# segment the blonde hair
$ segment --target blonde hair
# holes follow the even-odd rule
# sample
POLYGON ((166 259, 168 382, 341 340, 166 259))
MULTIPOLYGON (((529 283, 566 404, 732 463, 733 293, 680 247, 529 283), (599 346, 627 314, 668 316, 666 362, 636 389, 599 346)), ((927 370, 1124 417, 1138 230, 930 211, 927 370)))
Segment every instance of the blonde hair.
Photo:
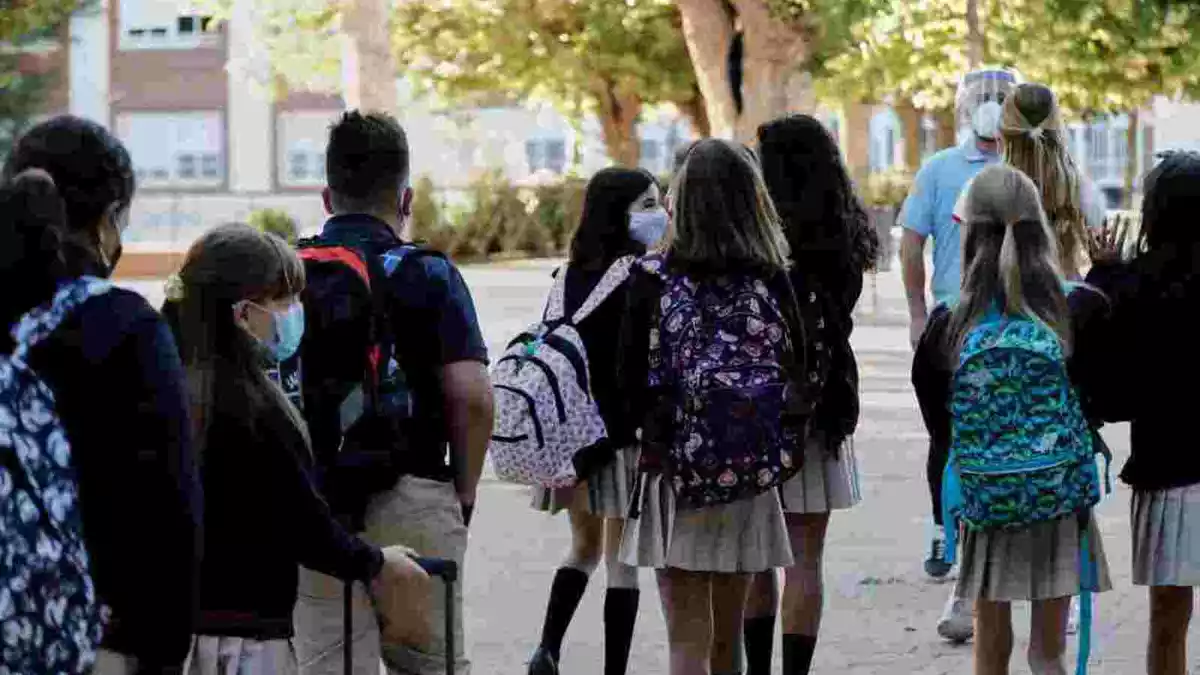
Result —
POLYGON ((1041 203, 1058 243, 1061 269, 1066 273, 1075 273, 1087 260, 1087 230, 1082 202, 1081 173, 1067 147, 1061 114, 1056 96, 1044 85, 1029 83, 1019 85, 1005 101, 1001 125, 1003 151, 1006 163, 1023 172, 1034 181, 1041 199, 1041 203))
POLYGON ((997 165, 986 168, 974 179, 967 194, 963 244, 963 281, 959 301, 952 313, 947 334, 949 354, 955 362, 968 332, 988 313, 998 310, 1008 316, 1022 316, 1041 322, 1056 333, 1069 352, 1071 342, 1069 313, 1056 240, 1048 224, 1037 187, 1029 177, 1012 167, 997 165))
POLYGON ((746 148, 721 139, 705 139, 694 144, 673 180, 670 191, 673 214, 669 231, 662 244, 673 267, 713 274, 736 270, 772 273, 788 269, 789 248, 780 221, 753 154, 746 148))

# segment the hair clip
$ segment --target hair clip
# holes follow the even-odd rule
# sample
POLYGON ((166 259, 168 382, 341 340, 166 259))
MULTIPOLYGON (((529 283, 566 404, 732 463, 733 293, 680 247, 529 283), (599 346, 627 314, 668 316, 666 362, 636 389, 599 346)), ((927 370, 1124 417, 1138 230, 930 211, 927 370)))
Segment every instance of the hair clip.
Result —
POLYGON ((1042 140, 1045 132, 1043 128, 1039 126, 1027 130, 1027 134, 1031 139, 1036 140, 1042 140))
POLYGON ((185 295, 185 286, 178 272, 170 275, 167 279, 164 287, 166 299, 173 302, 178 302, 183 300, 185 295))

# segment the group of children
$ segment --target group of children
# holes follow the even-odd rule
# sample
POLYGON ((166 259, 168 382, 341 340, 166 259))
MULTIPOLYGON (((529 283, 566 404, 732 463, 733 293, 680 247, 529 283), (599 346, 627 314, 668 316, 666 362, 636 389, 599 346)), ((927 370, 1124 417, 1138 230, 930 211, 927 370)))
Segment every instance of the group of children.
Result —
MULTIPOLYGON (((852 312, 879 246, 830 135, 815 118, 795 114, 762 125, 752 148, 712 138, 694 143, 682 155, 668 191, 644 170, 606 169, 591 179, 568 261, 555 281, 559 316, 590 308, 578 325, 606 438, 579 458, 575 487, 536 490, 534 508, 570 513, 573 546, 556 574, 530 675, 556 675, 565 633, 599 561, 607 566, 604 673, 625 674, 639 602, 636 568, 655 568, 667 625, 671 675, 770 674, 776 621, 781 618, 784 675, 810 672, 823 604, 822 556, 831 511, 854 507, 861 499, 853 437, 859 414, 857 365, 850 344, 852 312)), ((5 164, 0 197, 0 315, 15 331, 3 335, 5 395, 16 390, 14 371, 26 369, 47 385, 77 478, 86 567, 102 605, 102 638, 80 620, 97 605, 89 587, 43 585, 44 568, 30 570, 43 603, 70 589, 62 630, 17 631, 4 656, 23 672, 36 672, 52 659, 73 673, 99 649, 94 672, 287 673, 297 670, 299 567, 368 585, 384 638, 399 645, 427 641, 428 580, 405 547, 373 545, 337 519, 317 489, 310 427, 267 370, 297 353, 304 336, 304 266, 296 251, 277 238, 238 224, 214 228, 191 247, 161 316, 140 297, 106 283, 117 263, 135 185, 129 154, 109 132, 91 122, 60 116, 25 133, 5 164)), ((1200 154, 1171 153, 1148 175, 1136 256, 1124 261, 1111 229, 1089 227, 1052 91, 1022 84, 1004 101, 999 144, 1008 164, 987 167, 971 181, 958 205, 963 269, 960 296, 930 313, 914 359, 914 381, 926 423, 959 493, 953 514, 966 520, 956 596, 975 605, 975 673, 1007 674, 1013 643, 1010 602, 1033 601, 1029 662, 1036 674, 1062 673, 1070 597, 1111 587, 1100 531, 1090 513, 1099 476, 1090 456, 1101 422, 1133 421, 1133 454, 1120 476, 1132 487, 1133 582, 1150 587, 1149 674, 1183 675, 1193 592, 1199 581, 1200 464, 1187 454, 1188 387, 1200 373, 1193 345, 1200 319, 1200 231, 1190 223, 1200 205, 1200 154), (1080 482, 1082 508, 1018 527, 988 528, 963 504, 978 500, 963 464, 980 436, 1012 444, 1025 428, 1058 430, 1015 451, 1032 455, 1072 443, 1088 453, 1069 475, 1080 482), (989 391, 994 371, 965 370, 996 341, 1021 338, 1040 345, 1041 382, 1064 381, 1060 409, 1017 390, 996 409, 963 391, 989 391), (1012 420, 1012 410, 1036 410, 1054 419, 1012 420)), ((9 479, 41 476, 19 434, 47 424, 26 407, 19 423, 4 418, 5 463, 0 474, 7 521, 33 527, 25 500, 39 486, 9 479)), ((69 489, 40 507, 68 532, 76 505, 69 489)), ((1053 511, 1061 485, 1036 486, 1029 498, 1053 511)), ((40 440, 60 464, 65 447, 51 432, 40 440)), ((460 493, 461 521, 473 506, 460 493)), ((1030 477, 1053 466, 1022 466, 1030 477)), ((28 594, 15 607, 38 606, 28 594)))
MULTIPOLYGON (((782 610, 784 675, 809 673, 821 617, 823 544, 830 511, 855 506, 860 497, 852 438, 858 415, 857 369, 849 342, 853 310, 876 245, 833 141, 815 120, 798 114, 762 126, 753 149, 717 140, 696 142, 682 155, 666 197, 648 173, 611 169, 594 178, 565 273, 569 308, 580 306, 608 268, 627 256, 640 256, 628 280, 579 325, 595 378, 592 386, 608 429, 607 447, 580 463, 576 488, 538 491, 536 508, 570 511, 574 548, 553 581, 539 648, 531 660, 529 675, 554 675, 568 624, 603 553, 610 581, 605 606, 605 674, 625 674, 637 603, 635 567, 655 568, 667 623, 672 675, 769 674, 777 611, 782 610), (719 393, 703 389, 717 371, 772 360, 772 345, 754 341, 723 317, 746 315, 745 280, 768 310, 750 317, 768 332, 781 325, 795 359, 782 367, 807 409, 796 417, 779 414, 793 457, 772 455, 778 435, 756 436, 756 457, 742 457, 723 448, 730 435, 713 432, 713 423, 739 425, 719 393), (785 571, 782 605, 775 585, 779 568, 785 571), (718 334, 717 346, 702 337, 710 329, 718 334)), ((1200 154, 1170 153, 1147 177, 1142 223, 1133 260, 1121 260, 1118 238, 1099 215, 1084 178, 1070 156, 1053 91, 1027 83, 998 98, 996 151, 1005 161, 986 167, 966 185, 953 212, 961 236, 962 280, 958 297, 933 309, 916 345, 912 375, 937 461, 937 509, 952 515, 949 526, 961 535, 961 573, 953 595, 974 614, 976 674, 1007 674, 1013 645, 1010 602, 1033 601, 1029 662, 1036 674, 1062 674, 1072 599, 1100 592, 1112 587, 1101 534, 1091 513, 1103 481, 1093 454, 1107 451, 1097 430, 1105 422, 1133 420, 1133 455, 1121 476, 1133 488, 1134 582, 1152 587, 1147 673, 1185 674, 1185 644, 1198 563, 1193 461, 1161 448, 1185 442, 1186 388, 1200 365, 1189 345, 1197 329, 1200 232, 1187 221, 1200 199, 1200 154), (967 458, 1012 450, 997 466, 1029 460, 998 486, 967 458), (996 379, 1026 371, 1036 386, 1011 393, 996 379), (1007 488, 1014 514, 989 502, 1007 488), (941 496, 943 479, 956 494, 941 496)), ((774 388, 737 389, 764 418, 779 411, 774 388)), ((715 390, 735 391, 740 373, 729 375, 715 390)))
POLYGON ((816 643, 823 601, 822 550, 831 511, 853 507, 861 498, 852 437, 858 418, 857 367, 849 340, 864 272, 874 264, 878 245, 831 136, 815 118, 795 114, 761 126, 755 150, 720 140, 701 140, 682 152, 667 196, 648 172, 609 168, 591 179, 568 263, 557 274, 565 285, 566 317, 581 306, 613 266, 640 255, 625 283, 602 290, 605 300, 577 325, 587 354, 592 393, 604 419, 608 438, 575 462, 581 479, 572 489, 535 489, 534 507, 545 510, 567 509, 572 523, 573 547, 553 580, 540 644, 529 665, 530 675, 556 675, 564 635, 603 551, 609 580, 604 609, 606 675, 625 674, 638 604, 636 568, 656 568, 668 629, 672 674, 736 673, 769 674, 780 598, 775 570, 786 569, 782 598, 783 660, 786 673, 808 673, 816 643), (737 405, 748 406, 755 431, 744 430, 737 405), (773 418, 779 426, 762 433, 763 422, 773 418), (771 380, 782 372, 785 393, 771 380))

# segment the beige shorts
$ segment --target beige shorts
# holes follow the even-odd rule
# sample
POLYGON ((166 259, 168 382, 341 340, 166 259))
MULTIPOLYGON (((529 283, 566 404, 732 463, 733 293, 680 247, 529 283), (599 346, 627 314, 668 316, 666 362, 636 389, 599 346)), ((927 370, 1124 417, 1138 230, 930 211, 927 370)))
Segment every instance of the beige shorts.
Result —
MULTIPOLYGON (((423 556, 452 559, 460 565, 460 576, 467 546, 467 531, 453 484, 405 475, 394 489, 375 497, 368 506, 364 538, 379 546, 402 545, 412 548, 423 556)), ((378 675, 380 657, 393 675, 445 675, 445 594, 436 581, 429 618, 430 645, 418 647, 396 644, 380 644, 378 624, 364 584, 355 584, 352 609, 355 674, 378 675)), ((295 618, 295 643, 301 675, 343 675, 343 582, 302 568, 295 618)), ((470 665, 465 655, 462 615, 462 582, 455 584, 455 654, 457 675, 469 675, 470 665)))

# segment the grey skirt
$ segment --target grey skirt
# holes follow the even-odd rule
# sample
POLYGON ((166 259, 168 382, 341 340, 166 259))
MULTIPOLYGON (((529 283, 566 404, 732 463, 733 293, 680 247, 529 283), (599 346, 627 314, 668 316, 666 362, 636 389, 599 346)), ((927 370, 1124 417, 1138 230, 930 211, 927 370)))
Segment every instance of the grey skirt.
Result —
POLYGON ((1133 584, 1143 586, 1176 586, 1185 587, 1200 586, 1200 520, 1200 484, 1170 489, 1134 492, 1131 504, 1131 515, 1133 562, 1133 584))
MULTIPOLYGON (((1040 523, 1025 529, 1010 531, 966 532, 962 542, 960 576, 956 590, 959 598, 1004 601, 1046 600, 1078 595, 1081 589, 1081 567, 1080 554, 1081 532, 1077 518, 1070 517, 1050 522, 1040 523)), ((1096 584, 1088 590, 1100 592, 1111 589, 1111 580, 1100 531, 1094 517, 1089 519, 1088 547, 1097 572, 1096 584)))
POLYGON ((630 520, 624 529, 620 561, 632 566, 661 569, 672 568, 698 572, 755 573, 793 565, 792 553, 778 491, 772 490, 752 498, 719 506, 694 510, 676 510, 673 490, 659 474, 642 474, 639 479, 641 484, 638 518, 630 520))
POLYGON ((199 635, 194 638, 190 654, 185 662, 184 675, 295 675, 298 671, 296 655, 291 642, 287 640, 258 641, 250 639, 199 635))
MULTIPOLYGON (((636 479, 639 453, 635 447, 616 452, 612 461, 582 482, 586 493, 586 500, 583 505, 587 513, 606 518, 624 518, 629 505, 636 479)), ((557 513, 571 506, 576 498, 577 487, 554 489, 535 486, 532 490, 532 507, 537 510, 552 513, 557 513)))
POLYGON ((861 502, 862 496, 853 438, 843 443, 836 456, 829 455, 821 438, 809 440, 805 450, 805 456, 801 471, 782 486, 782 502, 785 513, 804 514, 816 514, 851 508, 861 502))

